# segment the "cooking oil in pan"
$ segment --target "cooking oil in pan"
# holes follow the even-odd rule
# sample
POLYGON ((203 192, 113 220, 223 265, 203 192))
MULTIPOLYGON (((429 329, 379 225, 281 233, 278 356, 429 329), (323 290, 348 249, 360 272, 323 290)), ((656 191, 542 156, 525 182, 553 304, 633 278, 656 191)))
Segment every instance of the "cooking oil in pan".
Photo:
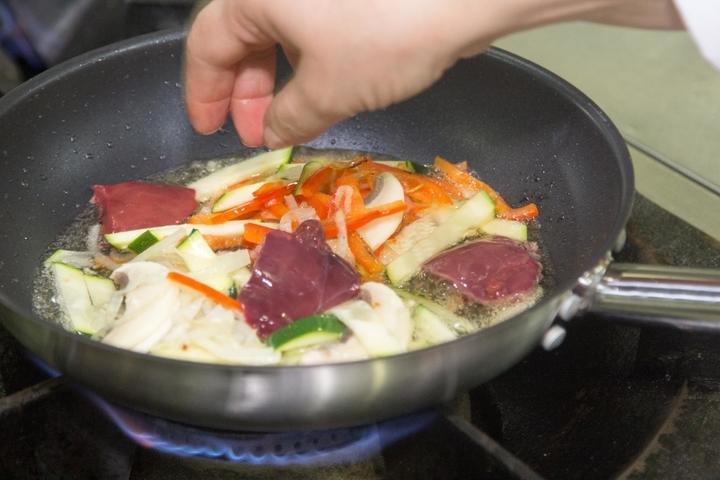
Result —
MULTIPOLYGON (((484 305, 470 301, 455 290, 449 282, 435 278, 425 272, 418 273, 408 284, 408 289, 413 293, 430 299, 457 315, 467 319, 473 326, 474 331, 497 324, 529 308, 539 301, 545 293, 554 287, 552 266, 542 242, 540 223, 535 221, 529 225, 528 234, 529 244, 539 258, 543 268, 543 275, 539 286, 532 293, 491 305, 484 305)), ((110 247, 101 240, 97 226, 98 219, 95 207, 88 203, 87 208, 82 211, 48 248, 46 258, 52 252, 58 249, 76 250, 81 251, 98 248, 101 253, 110 254, 110 247)), ((33 286, 33 304, 36 313, 46 320, 61 323, 65 328, 70 329, 55 299, 55 292, 54 282, 48 269, 40 265, 33 286)), ((238 160, 235 156, 227 158, 192 162, 179 168, 158 173, 148 177, 143 180, 169 184, 184 185, 238 160)), ((322 156, 336 161, 349 160, 360 155, 368 154, 376 159, 391 160, 395 158, 380 154, 347 150, 318 150, 305 147, 297 147, 293 155, 294 162, 302 162, 311 157, 322 156)))

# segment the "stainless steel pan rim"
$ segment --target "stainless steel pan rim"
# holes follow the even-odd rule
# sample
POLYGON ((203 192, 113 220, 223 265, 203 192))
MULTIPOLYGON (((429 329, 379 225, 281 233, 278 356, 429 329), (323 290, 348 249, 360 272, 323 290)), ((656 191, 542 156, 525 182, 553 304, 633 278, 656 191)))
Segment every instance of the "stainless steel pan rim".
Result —
MULTIPOLYGON (((36 317, 2 292, 0 300, 9 310, 3 324, 30 349, 80 383, 85 384, 114 400, 150 413, 185 422, 220 428, 262 430, 324 428, 370 422, 451 399, 460 391, 487 380, 510 366, 535 346, 551 324, 563 301, 585 272, 592 269, 614 245, 629 216, 633 192, 633 174, 627 149, 620 135, 607 117, 594 103, 573 87, 541 67, 494 48, 485 57, 550 91, 560 102, 582 112, 582 119, 606 152, 606 157, 592 159, 618 168, 617 178, 613 178, 616 206, 607 214, 613 218, 585 259, 573 265, 572 274, 561 278, 556 287, 531 309, 509 320, 447 344, 391 357, 349 363, 307 366, 253 367, 206 364, 161 358, 118 349, 76 335, 36 317), (288 400, 277 395, 294 396, 288 400)), ((19 106, 78 72, 95 71, 115 60, 125 60, 171 47, 176 50, 184 39, 183 32, 163 32, 124 42, 89 53, 50 70, 12 91, 0 101, 0 123, 19 106)), ((461 62, 465 72, 474 72, 474 59, 461 62)))
MULTIPOLYGON (((499 48, 491 47, 486 54, 503 60, 520 68, 531 71, 540 78, 557 86, 558 90, 582 105, 589 115, 604 123, 604 133, 616 148, 616 153, 627 165, 620 180, 625 198, 622 202, 623 207, 617 216, 617 222, 604 244, 607 252, 617 243, 617 237, 624 235, 624 228, 631 211, 634 188, 634 177, 628 151, 620 134, 607 116, 595 103, 574 87, 553 73, 531 62, 499 48)), ((165 32, 151 33, 94 50, 51 68, 24 83, 22 87, 11 90, 0 102, 0 115, 12 109, 13 105, 24 100, 49 83, 59 81, 67 74, 82 68, 88 64, 102 61, 108 57, 143 49, 157 43, 184 40, 186 32, 174 29, 165 32)), ((245 371, 261 371, 268 368, 279 369, 311 369, 317 366, 288 366, 264 367, 222 365, 199 362, 191 362, 148 355, 121 349, 80 336, 76 341, 106 351, 154 359, 169 364, 190 364, 198 366, 203 365, 209 368, 226 368, 245 371)), ((561 302, 565 293, 575 287, 577 282, 569 279, 560 283, 556 288, 559 293, 552 295, 545 295, 533 308, 513 318, 487 328, 472 335, 457 339, 447 344, 438 345, 428 348, 443 350, 465 341, 471 337, 492 329, 503 329, 507 322, 520 321, 535 310, 561 302)), ((79 337, 54 323, 49 323, 29 311, 18 306, 0 291, 0 302, 8 307, 17 314, 51 328, 59 334, 79 337)), ((415 356, 428 349, 405 353, 395 356, 415 356)), ((330 365, 342 365, 371 362, 372 360, 354 362, 336 363, 330 365)), ((595 267, 590 261, 586 268, 595 267)))

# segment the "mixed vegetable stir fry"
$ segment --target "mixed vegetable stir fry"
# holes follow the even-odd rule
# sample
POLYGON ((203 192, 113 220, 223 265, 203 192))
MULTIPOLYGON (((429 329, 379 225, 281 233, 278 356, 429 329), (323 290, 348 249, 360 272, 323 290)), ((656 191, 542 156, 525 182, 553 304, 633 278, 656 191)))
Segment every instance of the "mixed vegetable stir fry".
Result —
POLYGON ((470 173, 465 163, 454 164, 438 156, 431 167, 407 161, 377 160, 366 154, 344 157, 317 155, 294 161, 292 147, 264 153, 220 168, 185 186, 136 181, 92 187, 100 224, 89 229, 87 251, 56 250, 44 263, 54 279, 54 298, 69 328, 114 346, 168 357, 207 362, 259 365, 341 362, 395 354, 452 340, 484 326, 483 319, 461 314, 469 304, 509 316, 538 299, 542 270, 535 243, 528 241, 528 224, 540 214, 535 203, 513 208, 494 189, 470 173), (443 295, 429 294, 422 282, 444 285, 443 295))

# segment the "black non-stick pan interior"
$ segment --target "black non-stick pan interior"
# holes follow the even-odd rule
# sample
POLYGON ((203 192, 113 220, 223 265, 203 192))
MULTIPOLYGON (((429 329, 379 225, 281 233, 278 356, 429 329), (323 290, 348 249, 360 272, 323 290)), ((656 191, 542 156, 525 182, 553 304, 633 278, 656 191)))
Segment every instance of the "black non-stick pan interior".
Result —
MULTIPOLYGON (((360 115, 335 127, 310 145, 314 146, 374 151, 426 163, 439 154, 453 161, 468 160, 481 177, 500 191, 513 205, 535 200, 541 208, 540 231, 560 289, 568 286, 607 251, 626 219, 632 194, 632 172, 624 145, 613 126, 596 107, 570 87, 555 87, 552 74, 496 49, 478 59, 462 62, 429 91, 387 110, 360 115)), ((181 77, 182 33, 172 32, 150 39, 130 41, 104 50, 99 58, 91 54, 52 69, 9 93, 0 103, 0 169, 3 187, 0 208, 0 289, 2 301, 27 314, 31 309, 32 280, 48 245, 88 203, 91 185, 140 178, 193 160, 247 153, 230 125, 217 134, 206 137, 195 134, 188 123, 183 103, 181 77)))

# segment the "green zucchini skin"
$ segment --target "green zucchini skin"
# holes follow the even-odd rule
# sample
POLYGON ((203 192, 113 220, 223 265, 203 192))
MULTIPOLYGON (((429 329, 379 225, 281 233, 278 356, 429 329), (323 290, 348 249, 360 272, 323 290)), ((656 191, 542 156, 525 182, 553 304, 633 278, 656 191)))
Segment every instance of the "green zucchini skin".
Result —
POLYGON ((335 315, 329 314, 318 314, 299 319, 272 333, 267 339, 267 344, 277 350, 283 352, 300 348, 313 347, 340 339, 346 331, 346 327, 335 315))
POLYGON ((293 147, 288 147, 283 149, 265 152, 250 158, 240 160, 236 163, 220 169, 188 185, 195 190, 197 200, 203 202, 220 193, 232 185, 256 176, 269 175, 277 172, 280 167, 290 162, 292 155, 293 147))
POLYGON ((435 255, 461 241, 468 232, 479 229, 495 217, 495 205, 486 192, 480 192, 467 200, 455 210, 434 230, 426 237, 417 242, 412 249, 399 256, 388 265, 386 271, 392 284, 398 286, 403 284, 419 271, 423 263, 435 255))
POLYGON ((107 278, 84 273, 81 269, 59 262, 54 262, 49 264, 55 283, 58 303, 63 313, 75 331, 89 335, 95 334, 103 327, 104 319, 102 308, 110 299, 115 292, 115 286, 113 281, 107 278))
POLYGON ((141 253, 159 241, 159 239, 151 230, 147 230, 141 234, 129 243, 127 249, 139 254, 141 253))

